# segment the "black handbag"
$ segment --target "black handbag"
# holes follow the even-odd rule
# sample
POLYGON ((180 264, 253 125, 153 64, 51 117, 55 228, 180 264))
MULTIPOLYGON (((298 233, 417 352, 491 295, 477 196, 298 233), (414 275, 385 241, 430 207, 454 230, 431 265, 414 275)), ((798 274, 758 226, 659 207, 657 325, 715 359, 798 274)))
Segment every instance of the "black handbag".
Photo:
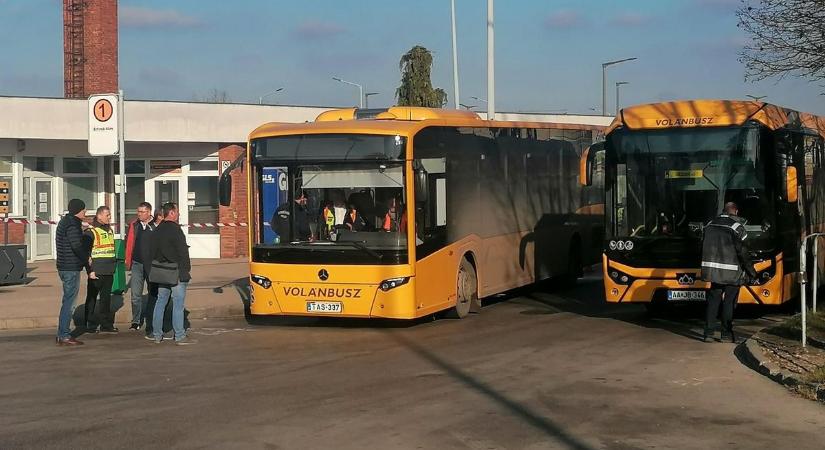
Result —
POLYGON ((154 259, 151 264, 151 268, 149 272, 149 280, 150 282, 165 286, 176 286, 179 282, 179 270, 178 263, 174 262, 162 262, 154 259))

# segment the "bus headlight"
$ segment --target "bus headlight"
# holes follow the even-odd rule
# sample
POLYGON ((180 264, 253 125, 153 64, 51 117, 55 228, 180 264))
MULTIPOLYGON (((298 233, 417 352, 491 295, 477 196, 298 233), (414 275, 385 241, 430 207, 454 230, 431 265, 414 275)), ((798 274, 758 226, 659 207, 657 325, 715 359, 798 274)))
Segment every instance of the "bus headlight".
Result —
POLYGON ((269 289, 271 286, 271 281, 267 278, 263 276, 253 274, 249 277, 254 283, 259 285, 265 289, 269 289))
POLYGON ((405 284, 409 282, 409 277, 400 277, 398 278, 393 278, 382 281, 379 286, 380 289, 385 292, 405 284))
POLYGON ((608 272, 608 276, 616 283, 626 285, 632 284, 633 278, 628 275, 621 272, 615 269, 610 268, 608 272))
POLYGON ((757 273, 757 276, 755 282, 756 285, 764 285, 774 277, 775 273, 775 265, 757 273))

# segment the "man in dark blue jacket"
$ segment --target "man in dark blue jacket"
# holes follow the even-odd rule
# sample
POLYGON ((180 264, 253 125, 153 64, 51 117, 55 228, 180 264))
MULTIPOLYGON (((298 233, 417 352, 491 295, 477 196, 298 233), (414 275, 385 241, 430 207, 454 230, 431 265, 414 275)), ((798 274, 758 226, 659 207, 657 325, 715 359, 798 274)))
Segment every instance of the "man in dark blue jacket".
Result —
POLYGON ((56 343, 60 345, 74 346, 84 344, 71 336, 70 330, 71 321, 80 281, 80 272, 85 269, 88 273, 90 255, 88 246, 84 242, 82 228, 82 220, 85 216, 86 210, 84 201, 77 199, 71 199, 68 204, 68 214, 62 217, 57 227, 56 234, 56 245, 57 257, 56 264, 59 276, 62 282, 63 292, 56 343))
POLYGON ((723 213, 712 220, 704 229, 702 259, 702 279, 711 282, 711 287, 707 295, 706 323, 703 340, 707 342, 710 338, 721 303, 722 307, 721 323, 722 327, 721 340, 728 338, 735 343, 733 327, 733 314, 740 288, 755 279, 757 275, 750 260, 746 243, 747 235, 743 220, 738 215, 738 207, 734 202, 727 202, 723 213))

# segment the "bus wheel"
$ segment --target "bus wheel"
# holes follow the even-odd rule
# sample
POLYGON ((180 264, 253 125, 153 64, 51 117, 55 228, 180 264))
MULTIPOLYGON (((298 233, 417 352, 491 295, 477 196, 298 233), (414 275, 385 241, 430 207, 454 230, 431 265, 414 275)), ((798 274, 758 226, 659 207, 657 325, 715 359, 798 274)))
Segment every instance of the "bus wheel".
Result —
POLYGON ((461 319, 465 317, 469 314, 474 303, 478 303, 478 294, 477 277, 475 269, 465 257, 459 267, 457 278, 456 305, 447 313, 447 317, 457 319, 461 319))
POLYGON ((563 279, 563 284, 567 286, 574 286, 582 273, 582 261, 581 248, 577 241, 574 240, 569 249, 568 259, 567 261, 568 265, 566 273, 563 279))

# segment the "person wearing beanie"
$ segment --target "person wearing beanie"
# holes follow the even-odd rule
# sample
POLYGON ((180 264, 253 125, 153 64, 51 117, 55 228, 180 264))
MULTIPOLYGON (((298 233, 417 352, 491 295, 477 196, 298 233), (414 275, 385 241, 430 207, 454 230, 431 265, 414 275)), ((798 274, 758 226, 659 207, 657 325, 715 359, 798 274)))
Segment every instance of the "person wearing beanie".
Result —
POLYGON ((81 270, 90 271, 89 261, 90 255, 88 246, 84 244, 82 228, 82 220, 85 216, 86 210, 85 203, 79 199, 71 199, 68 204, 68 214, 62 217, 58 224, 56 232, 57 270, 62 283, 63 290, 56 341, 59 346, 75 346, 84 344, 72 336, 70 330, 72 316, 79 287, 81 270))

